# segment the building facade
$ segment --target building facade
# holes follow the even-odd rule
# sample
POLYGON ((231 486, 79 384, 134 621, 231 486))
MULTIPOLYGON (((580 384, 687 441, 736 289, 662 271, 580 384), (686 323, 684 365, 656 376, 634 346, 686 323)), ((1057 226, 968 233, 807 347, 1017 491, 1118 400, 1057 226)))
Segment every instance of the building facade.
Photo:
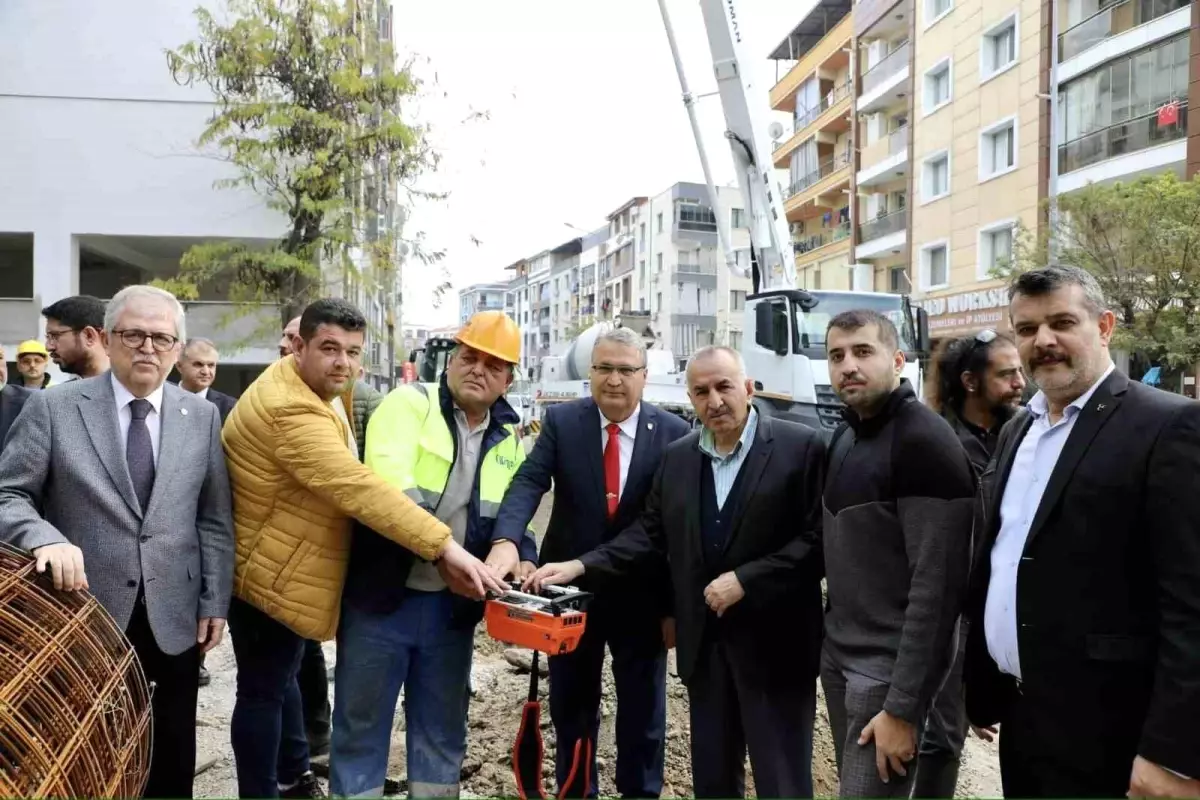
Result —
MULTIPOLYGON (((218 181, 236 176, 224 162, 198 154, 195 143, 216 106, 204 86, 179 86, 170 75, 163 53, 197 37, 192 0, 122 0, 101 4, 46 3, 39 0, 13 0, 0 5, 0 171, 5 188, 0 194, 0 342, 11 355, 20 341, 43 336, 40 309, 70 294, 90 294, 106 300, 125 286, 177 275, 181 257, 192 245, 218 240, 268 247, 287 229, 285 218, 269 209, 261 196, 246 190, 213 187, 218 181)), ((252 311, 231 302, 221 287, 202 287, 200 299, 185 303, 189 335, 210 338, 222 349, 216 388, 237 395, 276 357, 282 311, 269 304, 252 311)), ((396 288, 357 295, 373 324, 368 364, 377 369, 384 361, 377 333, 386 328, 386 310, 396 288)), ((374 27, 364 36, 390 36, 390 11, 380 4, 374 27)), ((331 280, 331 290, 350 295, 358 288, 331 280)), ((389 206, 377 205, 388 221, 389 206)))
MULTIPOLYGON (((522 330, 522 370, 534 382, 540 378, 540 358, 565 354, 575 336, 595 322, 624 316, 636 318, 652 340, 652 347, 672 352, 680 368, 698 347, 721 342, 740 348, 746 295, 751 282, 726 270, 718 241, 717 222, 705 185, 679 182, 656 196, 635 196, 607 215, 605 226, 510 265, 504 306, 522 330)), ((749 246, 741 193, 734 187, 717 187, 735 249, 749 246)), ((460 303, 467 303, 472 288, 460 292, 460 303)))
POLYGON ((802 288, 842 288, 909 293, 928 311, 934 343, 986 327, 1007 329, 1006 296, 996 270, 1010 263, 1017 232, 1043 228, 1047 198, 1085 186, 1169 170, 1188 178, 1200 167, 1200 123, 1189 122, 1190 95, 1200 87, 1200 6, 1186 0, 831 0, 819 0, 770 55, 776 63, 776 82, 769 95, 770 106, 789 115, 773 154, 795 243, 798 282, 802 288))

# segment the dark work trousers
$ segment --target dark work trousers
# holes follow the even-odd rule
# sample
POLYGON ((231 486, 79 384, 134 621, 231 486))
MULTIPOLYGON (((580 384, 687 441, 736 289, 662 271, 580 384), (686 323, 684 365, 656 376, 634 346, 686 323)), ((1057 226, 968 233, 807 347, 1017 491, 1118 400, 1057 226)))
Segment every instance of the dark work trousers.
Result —
MULTIPOLYGON (((839 797, 844 798, 906 798, 912 796, 915 763, 909 762, 906 768, 906 777, 889 770, 889 780, 886 784, 880 779, 876 762, 876 745, 874 740, 859 746, 858 740, 864 728, 883 708, 890 690, 890 684, 836 664, 827 646, 822 653, 821 676, 839 775, 839 797)), ((917 742, 922 739, 923 717, 916 726, 917 742)))
POLYGON ((739 798, 745 795, 745 758, 748 750, 755 781, 757 798, 811 798, 813 794, 811 762, 816 692, 816 680, 763 687, 750 680, 745 667, 723 642, 710 635, 701 647, 689 686, 693 796, 700 798, 739 798))
POLYGON ((329 698, 329 680, 326 663, 320 642, 312 640, 304 640, 304 650, 298 676, 299 691, 302 699, 304 724, 307 738, 313 755, 321 754, 328 751, 331 728, 331 708, 329 698))
MULTIPOLYGON (((1047 707, 1054 708, 1054 702, 1018 689, 1000 721, 999 758, 1004 797, 1039 798, 1113 798, 1126 796, 1139 733, 1136 729, 1101 732, 1089 730, 1081 737, 1071 737, 1071 720, 1063 715, 1047 714, 1047 707), (1096 749, 1080 758, 1075 748, 1090 746, 1096 749), (1114 740, 1128 740, 1122 745, 1114 745, 1114 740)), ((1056 687, 1043 687, 1043 692, 1053 693, 1056 687)))
POLYGON ((966 714, 963 681, 963 665, 969 623, 963 618, 958 625, 958 641, 955 659, 947 676, 929 711, 920 745, 913 795, 919 798, 954 798, 961 756, 969 725, 966 714))
POLYGON ((193 779, 196 763, 196 723, 200 650, 195 645, 178 655, 167 655, 157 647, 147 616, 144 597, 140 591, 126 633, 139 659, 147 681, 153 685, 151 706, 153 730, 149 776, 143 797, 191 798, 193 794, 193 779))
MULTIPOLYGON (((556 776, 560 788, 569 775, 575 742, 584 734, 590 736, 595 754, 600 718, 602 672, 606 643, 612 655, 612 668, 616 692, 616 790, 624 798, 658 798, 663 786, 666 716, 666 656, 659 618, 621 614, 599 598, 589 607, 587 625, 579 646, 570 654, 549 657, 550 711, 557 737, 556 776)), ((596 798, 598 789, 594 777, 589 795, 596 798)), ((595 757, 589 774, 596 776, 595 757)))
POLYGON ((231 724, 231 741, 235 757, 239 795, 243 798, 278 798, 278 784, 290 785, 309 770, 309 757, 297 680, 303 649, 303 639, 253 606, 235 597, 232 601, 229 614, 229 627, 237 665, 237 693, 231 724))

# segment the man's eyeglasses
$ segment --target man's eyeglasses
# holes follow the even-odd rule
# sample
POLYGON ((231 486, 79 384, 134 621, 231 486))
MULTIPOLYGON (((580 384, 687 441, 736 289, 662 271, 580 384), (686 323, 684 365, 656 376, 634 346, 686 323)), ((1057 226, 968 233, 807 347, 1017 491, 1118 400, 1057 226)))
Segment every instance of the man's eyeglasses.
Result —
POLYGON ((626 379, 630 378, 646 367, 615 366, 604 364, 597 365, 593 364, 590 368, 600 376, 607 377, 616 372, 622 379, 626 379))
POLYGON ((69 328, 65 328, 60 330, 53 330, 47 329, 45 333, 45 340, 48 345, 56 343, 60 337, 69 333, 78 333, 80 329, 69 328))
POLYGON ((114 332, 125 346, 131 349, 140 349, 148 338, 151 342, 154 350, 158 352, 167 352, 174 348, 179 341, 177 337, 163 333, 150 333, 135 329, 126 329, 114 332))

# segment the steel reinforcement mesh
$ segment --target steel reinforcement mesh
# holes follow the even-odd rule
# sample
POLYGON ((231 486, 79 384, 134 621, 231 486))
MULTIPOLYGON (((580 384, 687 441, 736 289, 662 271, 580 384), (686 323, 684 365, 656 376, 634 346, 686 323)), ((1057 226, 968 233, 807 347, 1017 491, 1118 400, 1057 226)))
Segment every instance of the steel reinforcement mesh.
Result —
POLYGON ((99 602, 87 592, 55 592, 48 575, 37 575, 33 557, 0 542, 0 797, 135 797, 141 794, 148 774, 151 739, 150 690, 132 646, 99 602))

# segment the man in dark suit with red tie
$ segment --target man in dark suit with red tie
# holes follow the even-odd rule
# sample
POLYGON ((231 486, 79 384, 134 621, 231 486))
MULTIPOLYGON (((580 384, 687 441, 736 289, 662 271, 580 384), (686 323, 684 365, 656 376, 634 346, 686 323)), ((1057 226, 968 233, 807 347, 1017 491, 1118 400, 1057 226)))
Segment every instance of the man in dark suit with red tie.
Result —
MULTIPOLYGON (((638 518, 665 448, 690 431, 683 419, 641 402, 646 370, 645 344, 631 330, 619 328, 600 334, 592 351, 591 379, 592 399, 575 400, 548 409, 534 449, 517 473, 505 497, 496 524, 498 534, 524 531, 552 483, 555 495, 552 516, 541 547, 541 563, 575 560, 607 541, 638 518)), ((550 658, 550 711, 558 739, 556 771, 559 785, 566 783, 576 740, 587 736, 595 743, 600 719, 601 677, 606 643, 611 652, 617 699, 616 734, 616 790, 624 797, 658 797, 662 789, 665 745, 665 694, 666 648, 673 646, 673 620, 670 616, 669 579, 664 568, 604 587, 591 603, 585 635, 574 653, 550 658)), ((585 590, 597 590, 584 580, 578 585, 585 590)), ((596 797, 595 780, 590 793, 596 797)))

